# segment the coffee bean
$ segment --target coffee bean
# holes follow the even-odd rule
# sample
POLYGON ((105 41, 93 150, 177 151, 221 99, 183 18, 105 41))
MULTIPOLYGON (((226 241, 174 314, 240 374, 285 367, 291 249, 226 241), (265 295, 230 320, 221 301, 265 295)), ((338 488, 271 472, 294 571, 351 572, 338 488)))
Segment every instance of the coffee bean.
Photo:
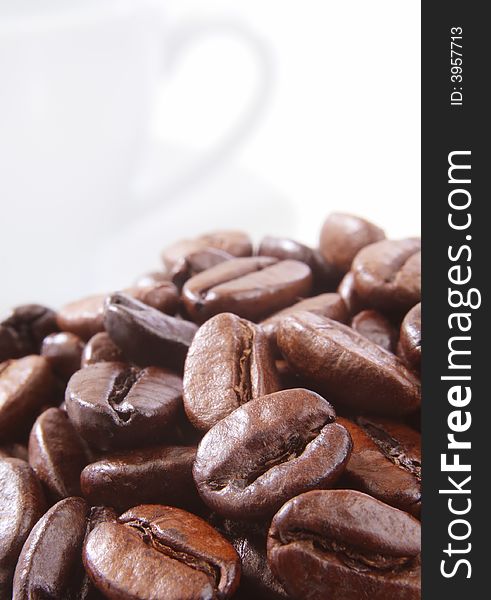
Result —
POLYGON ((178 288, 182 288, 185 282, 193 276, 203 271, 235 257, 227 252, 213 248, 205 248, 189 254, 175 264, 171 271, 171 279, 178 288))
POLYGON ((135 450, 108 455, 100 460, 85 467, 81 475, 81 483, 83 494, 91 503, 112 506, 119 510, 125 510, 138 504, 159 503, 195 510, 201 506, 193 481, 192 468, 196 452, 195 447, 162 446, 135 450))
POLYGON ((48 491, 48 495, 55 501, 71 496, 80 495, 80 473, 87 462, 84 447, 66 413, 58 408, 50 408, 42 413, 35 422, 31 431, 29 441, 29 462, 38 477, 48 491))
POLYGON ((269 341, 259 327, 248 321, 230 313, 221 313, 207 321, 198 331, 189 350, 185 365, 183 384, 184 391, 183 396, 185 410, 189 419, 196 428, 205 431, 238 407, 252 399, 279 390, 279 382, 269 341))
POLYGON ((327 398, 336 405, 356 411, 366 411, 389 416, 399 416, 408 414, 417 409, 420 403, 420 384, 418 378, 413 375, 398 358, 346 326, 331 319, 305 312, 299 312, 285 318, 279 325, 277 333, 278 346, 292 370, 309 380, 315 387, 325 392, 327 398))
POLYGON ((417 432, 403 424, 382 419, 359 417, 356 422, 339 417, 338 421, 349 431, 353 442, 353 450, 343 475, 343 483, 348 487, 353 487, 395 507, 419 517, 421 502, 421 443, 420 436, 417 432))
POLYGON ((400 334, 400 340, 398 348, 398 356, 412 369, 419 372, 421 360, 421 303, 418 303, 407 313, 401 325, 400 334))
POLYGON ((168 367, 181 371, 183 367, 187 353, 198 327, 192 323, 166 315, 146 305, 123 294, 114 294, 107 299, 104 319, 106 329, 112 340, 123 352, 128 359, 141 366, 157 366, 168 367))
POLYGON ((100 362, 125 362, 124 356, 121 350, 114 343, 106 332, 101 332, 94 335, 87 343, 84 348, 81 361, 81 368, 100 362))
POLYGON ((71 497, 57 503, 36 523, 24 545, 15 570, 13 590, 13 600, 30 600, 34 598, 49 598, 53 600, 66 600, 70 598, 77 598, 83 578, 83 573, 80 568, 80 559, 83 540, 85 535, 88 507, 83 499, 71 497))
POLYGON ((281 261, 268 257, 252 257, 229 260, 190 278, 183 287, 183 301, 188 312, 194 320, 201 323, 219 312, 233 312, 241 317, 256 321, 264 318, 272 313, 293 303, 300 297, 308 295, 312 284, 312 275, 309 267, 301 262, 289 260, 281 261))
POLYGON ((53 332, 57 331, 56 314, 50 309, 44 306, 35 304, 29 304, 16 307, 0 322, 0 363, 8 359, 19 358, 31 354, 35 354, 39 352, 40 346, 44 337, 53 332))
POLYGON ((168 600, 223 599, 230 598, 238 587, 240 575, 240 561, 234 549, 222 536, 203 520, 196 516, 177 508, 158 505, 141 505, 130 510, 120 516, 117 523, 103 523, 95 527, 86 540, 83 556, 85 566, 92 580, 108 599, 141 599, 168 600))
POLYGON ((343 300, 347 308, 350 315, 354 315, 362 310, 364 306, 356 291, 355 286, 354 273, 350 270, 343 278, 340 283, 337 291, 343 300))
POLYGON ((319 395, 304 389, 292 389, 278 392, 252 400, 238 408, 211 428, 199 444, 193 471, 199 493, 208 506, 223 516, 238 519, 254 519, 270 516, 288 499, 308 489, 331 487, 342 473, 351 451, 351 440, 345 428, 335 422, 335 414, 332 406, 319 395))
POLYGON ((43 357, 32 355, 15 360, 10 360, 0 364, 0 440, 12 439, 22 429, 30 426, 42 406, 51 403, 54 390, 54 380, 47 360, 43 357))
POLYGON ((328 263, 334 265, 341 275, 349 271, 353 260, 357 253, 364 247, 385 238, 383 230, 366 220, 353 215, 341 213, 333 213, 326 219, 321 230, 320 237, 320 252, 328 263))
POLYGON ((79 337, 74 334, 65 332, 53 333, 45 337, 42 343, 40 354, 45 357, 48 361, 54 374, 61 378, 62 380, 67 381, 75 371, 79 370, 81 366, 81 358, 84 347, 84 343, 79 337))
POLYGON ((169 435, 169 431, 182 412, 182 383, 180 377, 163 369, 152 367, 142 369, 122 363, 107 363, 103 362, 88 366, 74 374, 68 384, 66 392, 66 409, 71 421, 81 436, 91 445, 101 450, 130 447, 162 441, 169 435))
POLYGON ((384 240, 366 247, 359 252, 353 261, 352 267, 356 292, 366 306, 385 311, 404 314, 421 299, 421 268, 420 239, 414 238, 401 240, 384 240))
POLYGON ((281 260, 295 260, 306 263, 312 271, 314 288, 323 291, 334 291, 339 281, 338 273, 336 268, 325 260, 318 250, 313 249, 301 243, 291 239, 267 236, 262 239, 257 252, 258 256, 268 256, 277 258, 281 260))
POLYGON ((373 310, 364 310, 355 315, 351 322, 351 328, 374 343, 388 351, 394 353, 397 339, 397 331, 388 319, 378 312, 373 310))
POLYGON ((165 271, 150 271, 138 277, 134 284, 134 287, 149 287, 154 285, 171 281, 171 276, 169 272, 165 271))
POLYGON ((275 516, 272 522, 268 538, 268 559, 272 570, 292 597, 310 600, 324 600, 328 598, 337 598, 345 600, 359 600, 366 597, 372 600, 420 600, 420 585, 420 523, 411 516, 360 492, 349 490, 323 490, 307 492, 287 502, 275 516))
POLYGON ((207 234, 191 239, 181 240, 167 247, 162 253, 162 259, 167 269, 174 272, 178 271, 189 255, 211 248, 221 250, 235 257, 244 257, 252 255, 252 243, 249 236, 245 232, 230 230, 218 231, 207 234))
POLYGON ((23 545, 33 526, 42 515, 46 507, 44 496, 40 484, 31 468, 25 461, 15 458, 2 459, 0 461, 0 598, 7 600, 11 595, 12 581, 17 560, 23 545))
POLYGON ((306 311, 323 316, 331 318, 346 324, 349 316, 348 311, 344 302, 340 295, 335 293, 327 293, 302 300, 274 314, 267 319, 261 322, 261 327, 270 339, 276 343, 276 332, 278 325, 286 316, 299 311, 306 311))

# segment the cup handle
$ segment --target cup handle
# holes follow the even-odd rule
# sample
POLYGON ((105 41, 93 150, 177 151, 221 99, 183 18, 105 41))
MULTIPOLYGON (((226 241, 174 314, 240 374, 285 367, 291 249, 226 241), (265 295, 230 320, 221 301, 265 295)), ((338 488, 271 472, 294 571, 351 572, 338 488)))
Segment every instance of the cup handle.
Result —
POLYGON ((165 43, 166 59, 164 66, 166 73, 170 74, 187 50, 201 39, 221 35, 227 35, 240 40, 250 48, 255 58, 258 73, 256 87, 246 108, 236 124, 219 140, 188 167, 185 171, 163 183, 159 190, 158 197, 160 201, 175 196, 190 186, 194 185, 212 172, 238 148, 260 118, 267 104, 272 90, 274 70, 272 57, 268 45, 248 27, 238 21, 228 20, 191 20, 182 22, 170 29, 165 43))

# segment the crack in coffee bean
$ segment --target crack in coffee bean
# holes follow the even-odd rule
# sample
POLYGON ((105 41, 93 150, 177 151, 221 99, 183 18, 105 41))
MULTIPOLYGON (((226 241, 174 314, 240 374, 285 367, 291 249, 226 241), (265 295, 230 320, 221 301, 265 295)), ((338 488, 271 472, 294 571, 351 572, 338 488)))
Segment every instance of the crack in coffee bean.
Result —
POLYGON ((143 521, 128 521, 124 524, 136 530, 141 534, 143 542, 157 551, 172 559, 184 564, 191 568, 203 572, 210 580, 215 589, 218 588, 220 580, 220 571, 218 567, 188 552, 176 550, 170 546, 161 541, 156 537, 149 524, 143 521))
POLYGON ((359 419, 359 426, 366 432, 387 458, 396 465, 399 466, 412 474, 420 481, 421 479, 421 462, 415 459, 409 458, 398 441, 381 428, 372 423, 369 423, 362 419, 359 419))
POLYGON ((108 402, 117 415, 122 421, 127 422, 131 419, 134 410, 130 407, 121 408, 121 404, 122 404, 141 375, 143 371, 135 367, 128 367, 123 370, 115 379, 108 398, 108 402))
POLYGON ((234 388, 237 398, 239 406, 249 401, 252 397, 251 368, 252 348, 254 336, 254 331, 247 325, 241 322, 241 327, 244 333, 244 344, 239 361, 239 379, 238 383, 234 388))

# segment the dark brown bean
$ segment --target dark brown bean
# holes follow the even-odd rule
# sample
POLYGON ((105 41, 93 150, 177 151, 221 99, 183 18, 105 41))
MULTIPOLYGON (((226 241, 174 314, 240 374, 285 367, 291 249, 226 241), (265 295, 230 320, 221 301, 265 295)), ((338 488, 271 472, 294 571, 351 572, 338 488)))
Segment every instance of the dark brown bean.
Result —
POLYGON ((105 323, 106 329, 112 339, 128 359, 141 366, 156 366, 169 367, 181 371, 183 367, 187 352, 197 330, 197 326, 193 323, 166 315, 146 305, 123 294, 114 294, 107 299, 105 310, 105 323))
POLYGON ((57 408, 49 408, 38 417, 32 428, 29 440, 29 463, 47 490, 49 495, 55 502, 64 498, 81 494, 80 483, 80 474, 87 461, 84 447, 74 427, 68 418, 66 412, 57 408))
POLYGON ((345 428, 334 422, 335 414, 332 406, 319 395, 305 389, 293 389, 278 392, 253 400, 238 408, 211 428, 199 444, 193 471, 199 493, 208 506, 223 516, 238 519, 255 519, 270 516, 289 498, 310 489, 330 487, 340 476, 348 459, 351 449, 351 440, 345 428))
POLYGON ((335 266, 339 273, 343 274, 349 271, 353 260, 357 253, 364 247, 385 238, 383 230, 366 220, 353 215, 341 213, 333 213, 326 219, 321 230, 320 237, 320 251, 327 262, 335 266))
POLYGON ((25 427, 30 425, 43 405, 50 404, 53 398, 54 386, 54 380, 47 360, 43 357, 33 355, 14 360, 10 360, 0 364, 0 440, 10 439, 25 427))
POLYGON ((331 319, 305 312, 299 312, 285 318, 278 327, 277 342, 282 353, 293 371, 303 376, 325 392, 328 399, 336 405, 359 411, 366 411, 389 416, 399 416, 408 414, 417 409, 420 403, 420 384, 418 378, 413 375, 398 358, 346 326, 331 319))
POLYGON ((355 283, 353 271, 349 271, 343 278, 340 283, 337 291, 343 300, 347 308, 350 315, 354 315, 363 309, 364 306, 355 289, 355 283))
POLYGON ((86 344, 82 355, 81 366, 82 368, 99 362, 124 362, 125 360, 122 352, 111 339, 109 335, 105 332, 100 332, 93 336, 86 344))
POLYGON ((235 257, 231 254, 222 250, 214 248, 205 248, 194 252, 190 253, 181 260, 177 262, 171 271, 172 280, 178 288, 182 288, 185 282, 193 276, 203 271, 235 257))
POLYGON ((421 360, 421 303, 417 303, 406 315, 401 325, 400 334, 400 340, 398 348, 398 356, 412 369, 419 372, 421 360))
POLYGON ((176 375, 163 369, 152 367, 142 369, 122 363, 108 363, 104 362, 88 366, 74 374, 68 384, 66 391, 66 409, 71 421, 81 436, 91 445, 101 450, 116 448, 133 447, 143 444, 161 442, 169 435, 169 431, 182 413, 182 380, 176 375))
POLYGON ((121 511, 140 504, 154 503, 163 504, 194 510, 200 506, 192 475, 192 468, 196 453, 196 447, 172 446, 160 446, 106 455, 100 460, 85 467, 81 475, 81 483, 83 494, 92 505, 97 504, 112 506, 121 511))
POLYGON ((420 541, 420 523, 411 516, 360 492, 349 490, 323 490, 307 492, 287 502, 273 519, 268 538, 268 560, 273 571, 293 598, 301 598, 307 600, 324 600, 328 598, 339 598, 345 600, 359 600, 366 597, 372 600, 419 600, 421 592, 420 541))
POLYGON ((200 518, 177 508, 158 505, 143 505, 134 508, 121 515, 117 523, 103 523, 95 527, 88 537, 84 547, 83 557, 85 566, 92 580, 107 598, 115 600, 131 599, 173 600, 222 599, 231 598, 238 586, 240 575, 240 561, 233 547, 216 531, 200 518), (135 566, 138 574, 135 578, 135 566))
POLYGON ((25 461, 15 458, 0 459, 0 598, 7 600, 11 595, 12 582, 16 563, 24 543, 32 528, 45 511, 46 507, 45 499, 40 484, 31 468, 25 461))
POLYGON ((185 365, 183 384, 183 392, 184 408, 189 419, 196 428, 205 431, 238 407, 252 399, 279 390, 279 382, 270 343, 259 327, 248 321, 230 313, 221 313, 207 321, 198 331, 189 350, 185 365))
POLYGON ((84 348, 84 343, 79 337, 72 333, 61 332, 59 333, 53 333, 45 337, 42 343, 40 354, 45 357, 48 361, 54 374, 61 378, 62 380, 67 381, 75 371, 79 370, 81 366, 81 359, 84 348))
POLYGON ((183 301, 188 312, 194 320, 201 323, 219 312, 233 312, 241 317, 256 321, 266 317, 272 313, 293 303, 300 297, 308 295, 312 284, 312 276, 310 268, 302 262, 289 260, 281 261, 268 257, 249 257, 226 261, 195 276, 186 282, 183 289, 183 301))
POLYGON ((380 313, 374 310, 365 310, 360 312, 352 319, 351 324, 352 329, 381 347, 390 352, 395 353, 397 338, 397 331, 390 321, 380 313))

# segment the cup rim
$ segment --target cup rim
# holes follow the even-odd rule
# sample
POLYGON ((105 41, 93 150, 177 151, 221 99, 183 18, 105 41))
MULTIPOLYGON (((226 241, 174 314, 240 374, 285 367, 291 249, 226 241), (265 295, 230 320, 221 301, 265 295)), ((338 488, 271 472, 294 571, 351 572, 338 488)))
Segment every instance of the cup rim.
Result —
POLYGON ((137 10, 148 7, 158 7, 156 0, 95 0, 91 2, 64 3, 56 2, 36 12, 16 12, 0 14, 0 34, 9 33, 28 33, 48 31, 95 24, 109 20, 123 18, 130 16, 137 10))

